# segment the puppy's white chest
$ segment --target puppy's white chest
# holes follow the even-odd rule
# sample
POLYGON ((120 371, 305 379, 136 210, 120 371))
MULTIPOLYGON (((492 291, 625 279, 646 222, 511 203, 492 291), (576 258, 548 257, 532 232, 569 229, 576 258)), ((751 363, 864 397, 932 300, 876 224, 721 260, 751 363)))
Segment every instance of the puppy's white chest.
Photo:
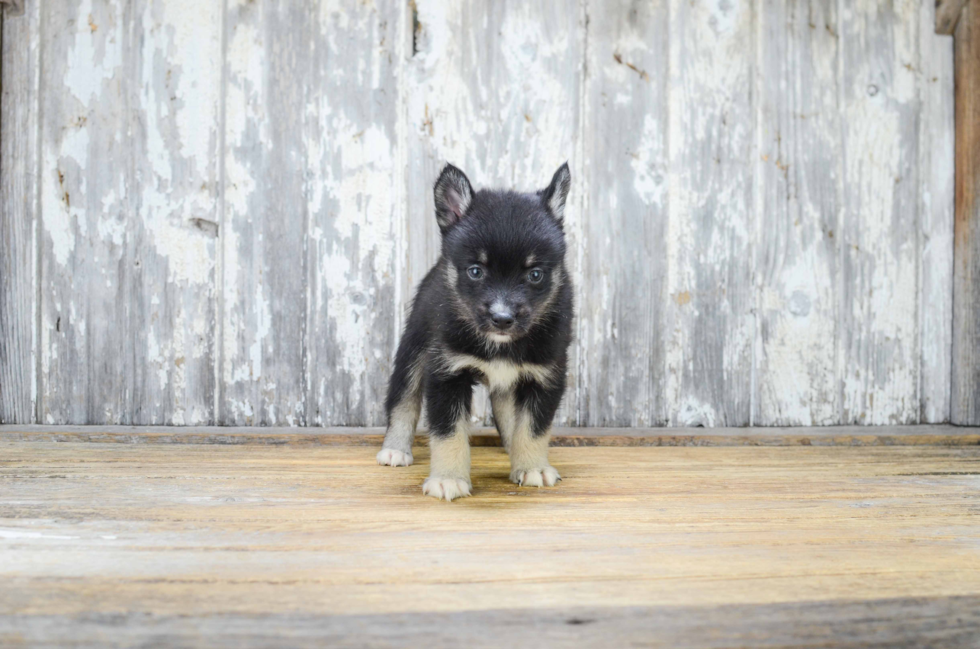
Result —
POLYGON ((478 368, 486 378, 488 386, 491 390, 506 390, 513 386, 523 374, 522 367, 506 361, 482 362, 482 367, 478 368))
POLYGON ((451 359, 451 370, 456 371, 467 368, 479 371, 483 376, 487 385, 491 391, 500 391, 509 390, 523 377, 531 378, 543 384, 549 382, 551 373, 550 369, 544 366, 533 364, 518 364, 504 360, 492 360, 488 361, 467 355, 454 355, 451 359))

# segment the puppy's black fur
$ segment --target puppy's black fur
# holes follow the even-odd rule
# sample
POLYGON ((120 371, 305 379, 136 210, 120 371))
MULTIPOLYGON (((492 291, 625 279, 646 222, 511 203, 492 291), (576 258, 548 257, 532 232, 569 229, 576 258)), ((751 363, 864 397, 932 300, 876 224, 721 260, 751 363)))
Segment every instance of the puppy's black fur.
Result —
POLYGON ((398 351, 387 397, 388 432, 384 446, 407 454, 411 462, 409 427, 413 433, 418 417, 418 403, 424 393, 432 439, 437 440, 457 435, 460 422, 469 418, 474 383, 481 381, 490 386, 496 423, 508 447, 510 434, 521 434, 521 424, 532 438, 546 434, 563 395, 573 315, 572 285, 565 266, 564 207, 571 181, 567 164, 558 169, 548 187, 535 193, 488 190, 474 191, 464 173, 450 164, 444 168, 434 188, 436 214, 442 237, 442 256, 420 284, 398 351))

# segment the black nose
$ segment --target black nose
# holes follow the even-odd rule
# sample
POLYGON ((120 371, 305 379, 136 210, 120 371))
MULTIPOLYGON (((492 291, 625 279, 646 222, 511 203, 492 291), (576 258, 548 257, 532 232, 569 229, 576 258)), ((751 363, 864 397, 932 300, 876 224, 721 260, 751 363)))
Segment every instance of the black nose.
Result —
POLYGON ((493 311, 491 314, 491 319, 495 326, 501 329, 508 329, 514 322, 514 317, 510 312, 501 310, 502 311, 493 311))

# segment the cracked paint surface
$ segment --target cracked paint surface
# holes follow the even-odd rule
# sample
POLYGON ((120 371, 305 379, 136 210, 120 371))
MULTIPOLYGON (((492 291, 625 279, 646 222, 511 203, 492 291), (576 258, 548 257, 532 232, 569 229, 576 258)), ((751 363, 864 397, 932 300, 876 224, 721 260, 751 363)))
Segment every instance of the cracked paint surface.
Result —
MULTIPOLYGON (((629 3, 452 3, 432 0, 268 3, 245 0, 46 0, 35 30, 45 65, 38 71, 37 270, 24 290, 36 297, 36 377, 24 379, 25 401, 36 403, 40 423, 380 425, 387 378, 413 289, 439 254, 430 185, 446 160, 463 168, 475 185, 538 189, 566 159, 574 175, 566 226, 578 314, 567 393, 556 422, 566 425, 653 426, 884 424, 945 421, 949 415, 952 210, 952 73, 949 40, 932 34, 930 3, 856 1, 814 6, 765 0, 629 3)), ((476 422, 490 423, 489 401, 481 391, 473 408, 476 422)))

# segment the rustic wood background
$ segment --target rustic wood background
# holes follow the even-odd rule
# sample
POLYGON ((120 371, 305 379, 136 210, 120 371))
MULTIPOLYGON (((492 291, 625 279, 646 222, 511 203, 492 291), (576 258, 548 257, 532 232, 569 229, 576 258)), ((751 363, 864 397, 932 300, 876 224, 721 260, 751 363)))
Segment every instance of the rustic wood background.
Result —
MULTIPOLYGON (((567 158, 575 185, 567 226, 579 313, 568 394, 558 423, 589 426, 882 424, 948 421, 950 411, 953 233, 953 61, 951 37, 934 34, 932 0, 702 0, 497 2, 252 0, 27 0, 24 16, 3 18, 0 260, 0 422, 369 426, 382 423, 384 389, 411 292, 439 250, 430 187, 444 160, 458 163, 478 186, 541 187, 567 158)), ((476 412, 486 420, 486 398, 480 395, 476 412)))

